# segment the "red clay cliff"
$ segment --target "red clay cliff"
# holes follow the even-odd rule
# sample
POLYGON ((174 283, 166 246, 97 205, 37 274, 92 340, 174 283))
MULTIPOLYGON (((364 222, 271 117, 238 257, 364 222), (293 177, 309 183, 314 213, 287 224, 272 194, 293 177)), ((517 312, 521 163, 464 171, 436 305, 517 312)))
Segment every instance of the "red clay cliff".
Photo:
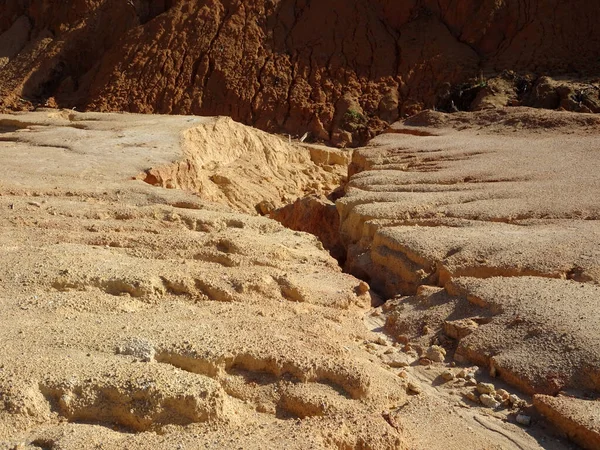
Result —
MULTIPOLYGON (((555 0, 405 0, 310 1, 306 0, 75 0, 68 5, 44 0, 5 0, 0 7, 0 109, 20 109, 42 104, 93 110, 178 114, 225 115, 266 130, 302 135, 308 130, 313 138, 344 146, 362 143, 400 117, 439 105, 452 87, 476 79, 483 80, 507 70, 537 75, 546 74, 594 75, 599 73, 600 33, 595 18, 600 17, 600 3, 584 0, 565 1, 555 0)), ((599 92, 593 90, 594 103, 599 92)))

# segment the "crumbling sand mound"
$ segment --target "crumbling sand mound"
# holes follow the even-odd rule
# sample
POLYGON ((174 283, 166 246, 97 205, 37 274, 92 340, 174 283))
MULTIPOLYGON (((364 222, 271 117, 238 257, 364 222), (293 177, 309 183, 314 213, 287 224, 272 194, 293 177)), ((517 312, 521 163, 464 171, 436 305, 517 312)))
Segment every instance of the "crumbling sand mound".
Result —
POLYGON ((227 118, 220 118, 215 121, 184 132, 182 144, 186 158, 169 165, 148 169, 142 177, 147 183, 172 189, 176 188, 198 193, 204 199, 229 205, 239 211, 264 214, 306 195, 328 193, 332 191, 345 181, 349 154, 334 149, 312 150, 303 146, 292 145, 277 137, 238 124, 227 118))
MULTIPOLYGON (((529 79, 513 79, 506 88, 484 80, 508 68, 535 78, 544 74, 598 75, 600 32, 592 18, 600 16, 600 4, 586 0, 570 1, 472 0, 457 2, 432 0, 408 1, 376 0, 308 2, 304 0, 195 0, 80 0, 64 5, 37 0, 6 0, 0 6, 0 99, 4 108, 23 108, 31 104, 150 113, 225 115, 260 128, 301 135, 309 131, 312 137, 342 146, 363 143, 397 119, 445 102, 457 108, 468 98, 470 104, 482 91, 476 105, 506 104, 523 95, 529 79)), ((553 107, 584 104, 587 91, 553 95, 541 84, 539 95, 553 107)), ((598 103, 598 91, 589 91, 590 99, 598 103)))

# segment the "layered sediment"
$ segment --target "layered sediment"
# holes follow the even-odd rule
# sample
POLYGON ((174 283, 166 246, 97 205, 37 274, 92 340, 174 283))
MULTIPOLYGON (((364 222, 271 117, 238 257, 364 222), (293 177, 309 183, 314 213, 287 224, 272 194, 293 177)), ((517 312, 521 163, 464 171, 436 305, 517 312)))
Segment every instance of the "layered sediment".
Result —
MULTIPOLYGON (((110 448, 172 448, 176 445, 259 448, 321 448, 344 447, 393 448, 403 445, 403 436, 383 419, 381 411, 406 399, 404 381, 370 360, 361 343, 376 339, 362 324, 363 311, 371 305, 369 293, 356 278, 343 273, 313 235, 291 231, 269 219, 232 210, 225 195, 221 204, 207 201, 192 192, 150 185, 136 176, 153 167, 169 167, 190 157, 189 134, 206 133, 211 138, 195 148, 198 162, 212 151, 211 144, 225 138, 230 145, 243 131, 244 141, 267 139, 259 130, 243 130, 222 119, 90 114, 49 111, 1 118, 0 245, 2 249, 0 313, 0 448, 80 448, 94 442, 110 448)), ((318 172, 307 149, 278 149, 290 158, 299 158, 308 174, 318 172)), ((290 171, 290 160, 284 157, 280 164, 290 171)))
MULTIPOLYGON (((597 338, 597 300, 600 294, 599 211, 596 199, 600 191, 597 129, 600 123, 594 115, 536 111, 516 108, 475 113, 444 114, 429 111, 393 126, 390 131, 371 141, 370 147, 355 150, 345 196, 337 201, 342 239, 348 250, 345 269, 365 280, 388 301, 383 309, 386 330, 427 359, 426 347, 440 343, 455 362, 476 364, 524 393, 554 395, 567 392, 595 410, 600 389, 600 342, 597 338)), ((571 419, 560 409, 550 412, 559 403, 538 399, 541 412, 587 448, 593 448, 594 428, 582 419, 571 419)))
MULTIPOLYGON (((0 224, 1 268, 0 448, 80 448, 94 442, 109 448, 171 448, 175 447, 314 448, 539 448, 550 438, 557 448, 570 448, 545 429, 543 417, 534 414, 528 392, 591 397, 578 416, 537 395, 534 400, 542 414, 583 445, 595 441, 588 418, 598 380, 594 309, 596 268, 592 246, 588 261, 575 250, 565 256, 575 269, 563 273, 558 256, 539 250, 550 232, 554 245, 576 246, 582 229, 593 239, 594 206, 584 194, 577 202, 553 202, 535 194, 535 180, 568 187, 568 174, 549 174, 540 160, 541 144, 519 154, 520 143, 509 140, 501 120, 483 138, 471 130, 448 130, 455 120, 463 126, 466 116, 433 115, 414 119, 445 126, 409 127, 405 124, 353 155, 346 196, 337 191, 324 196, 350 160, 350 153, 294 144, 222 118, 147 116, 48 110, 0 117, 0 224), (524 207, 517 194, 531 190, 532 215, 553 207, 557 216, 493 221, 472 204, 465 213, 454 195, 457 189, 482 200, 488 215, 507 217, 505 198, 514 198, 514 207, 524 207), (488 177, 473 161, 480 157, 521 167, 519 181, 480 183, 466 181, 464 177, 488 177), (400 203, 379 204, 370 197, 377 191, 397 192, 409 188, 427 202, 398 219, 400 203), (509 262, 501 248, 529 253, 539 274, 532 274, 528 257, 518 259, 527 270, 509 275, 487 270, 485 261, 469 262, 479 250, 493 268, 509 262), (446 268, 416 282, 395 271, 409 246, 412 260, 424 267, 427 258, 446 268), (406 232, 386 234, 386 265, 365 264, 356 244, 368 257, 382 248, 368 241, 376 234, 404 228, 406 232), (430 236, 412 232, 453 226, 459 234, 449 253, 441 240, 429 249, 430 236), (342 272, 325 237, 349 247, 347 266, 364 280, 342 272), (501 243, 512 234, 502 227, 517 227, 525 234, 520 247, 501 243), (292 227, 299 222, 325 239, 289 229, 261 214, 269 214, 292 227), (283 207, 257 212, 256 199, 263 194, 283 207), (459 232, 483 230, 489 221, 491 243, 459 232), (336 201, 342 234, 327 220, 336 201), (361 205, 395 217, 367 219, 361 205), (377 274, 384 268, 399 281, 382 283, 377 274), (383 293, 399 288, 392 298, 378 308, 383 293), (431 196, 451 191, 450 201, 433 201, 431 196), (370 231, 353 244, 351 230, 370 231), (447 208, 446 216, 428 214, 431 207, 447 208), (411 170, 398 165, 410 151, 411 170), (478 152, 468 149, 470 139, 479 140, 478 152), (430 180, 447 181, 464 171, 458 184, 430 180), (448 411, 431 420, 432 411, 448 411), (227 176, 235 189, 220 181, 227 176), (259 176, 271 173, 273 183, 259 176), (406 184, 413 175, 421 181, 406 184)), ((577 126, 581 144, 576 149, 559 125, 552 137, 566 152, 588 152, 596 137, 585 130, 594 116, 536 115, 543 122, 577 126)), ((582 183, 594 191, 592 157, 587 168, 576 167, 582 183)), ((503 119, 530 125, 527 110, 503 119)), ((547 152, 548 164, 560 153, 547 152)), ((471 123, 488 119, 478 114, 471 123)))

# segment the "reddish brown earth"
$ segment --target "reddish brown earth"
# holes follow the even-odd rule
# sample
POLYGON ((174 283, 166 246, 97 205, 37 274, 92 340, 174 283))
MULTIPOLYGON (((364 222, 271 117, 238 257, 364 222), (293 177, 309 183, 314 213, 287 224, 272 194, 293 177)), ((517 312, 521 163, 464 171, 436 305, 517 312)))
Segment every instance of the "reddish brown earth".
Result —
MULTIPOLYGON (((328 141, 340 146, 360 144, 399 118, 432 106, 469 108, 476 96, 494 96, 493 104, 525 104, 554 108, 600 110, 598 83, 592 78, 599 73, 600 32, 595 19, 600 16, 600 3, 590 1, 492 0, 413 0, 400 2, 388 0, 327 1, 287 0, 128 0, 78 0, 62 4, 45 0, 5 0, 0 6, 0 109, 20 109, 43 104, 107 111, 120 110, 147 113, 222 115, 267 130, 301 135, 308 130, 314 139, 328 141), (584 76, 581 87, 559 91, 535 80, 540 74, 584 76), (513 70, 528 76, 509 74, 508 86, 486 80, 505 70, 513 70)), ((480 97, 474 106, 483 107, 480 97)))

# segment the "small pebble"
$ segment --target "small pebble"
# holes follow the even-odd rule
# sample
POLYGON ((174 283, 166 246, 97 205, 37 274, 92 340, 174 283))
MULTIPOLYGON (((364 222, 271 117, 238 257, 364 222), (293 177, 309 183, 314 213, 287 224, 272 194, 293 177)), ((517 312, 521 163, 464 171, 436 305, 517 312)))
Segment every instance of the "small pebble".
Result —
POLYGON ((433 345, 427 349, 425 356, 429 359, 435 362, 443 362, 445 358, 446 354, 446 350, 442 347, 435 345, 433 345))
POLYGON ((475 392, 470 391, 465 394, 466 398, 470 400, 475 403, 479 403, 479 399, 475 392))
POLYGON ((520 424, 525 426, 529 426, 531 423, 531 417, 523 414, 518 414, 516 418, 516 422, 520 424))
POLYGON ((509 394, 506 390, 502 389, 498 389, 500 390, 496 391, 496 395, 495 396, 498 401, 502 403, 507 404, 509 403, 509 394))
POLYGON ((493 384, 489 383, 483 383, 483 382, 477 384, 477 391, 481 394, 491 394, 495 393, 495 387, 493 384))
POLYGON ((453 380, 455 377, 455 375, 449 370, 445 370, 441 375, 441 376, 444 380, 449 381, 453 380))
POLYGON ((408 391, 415 394, 419 394, 422 392, 422 388, 418 385, 412 382, 409 382, 408 385, 408 391))
POLYGON ((370 287, 366 282, 362 281, 361 281, 357 289, 360 295, 367 293, 370 289, 370 287))
POLYGON ((376 343, 383 346, 387 346, 388 345, 388 341, 384 338, 381 336, 379 336, 375 342, 376 343))
POLYGON ((482 394, 479 399, 482 404, 487 407, 494 409, 498 408, 501 404, 497 401, 491 396, 487 394, 482 394))
POLYGON ((509 393, 506 390, 502 389, 498 389, 496 392, 497 394, 503 398, 507 398, 509 397, 509 393))

